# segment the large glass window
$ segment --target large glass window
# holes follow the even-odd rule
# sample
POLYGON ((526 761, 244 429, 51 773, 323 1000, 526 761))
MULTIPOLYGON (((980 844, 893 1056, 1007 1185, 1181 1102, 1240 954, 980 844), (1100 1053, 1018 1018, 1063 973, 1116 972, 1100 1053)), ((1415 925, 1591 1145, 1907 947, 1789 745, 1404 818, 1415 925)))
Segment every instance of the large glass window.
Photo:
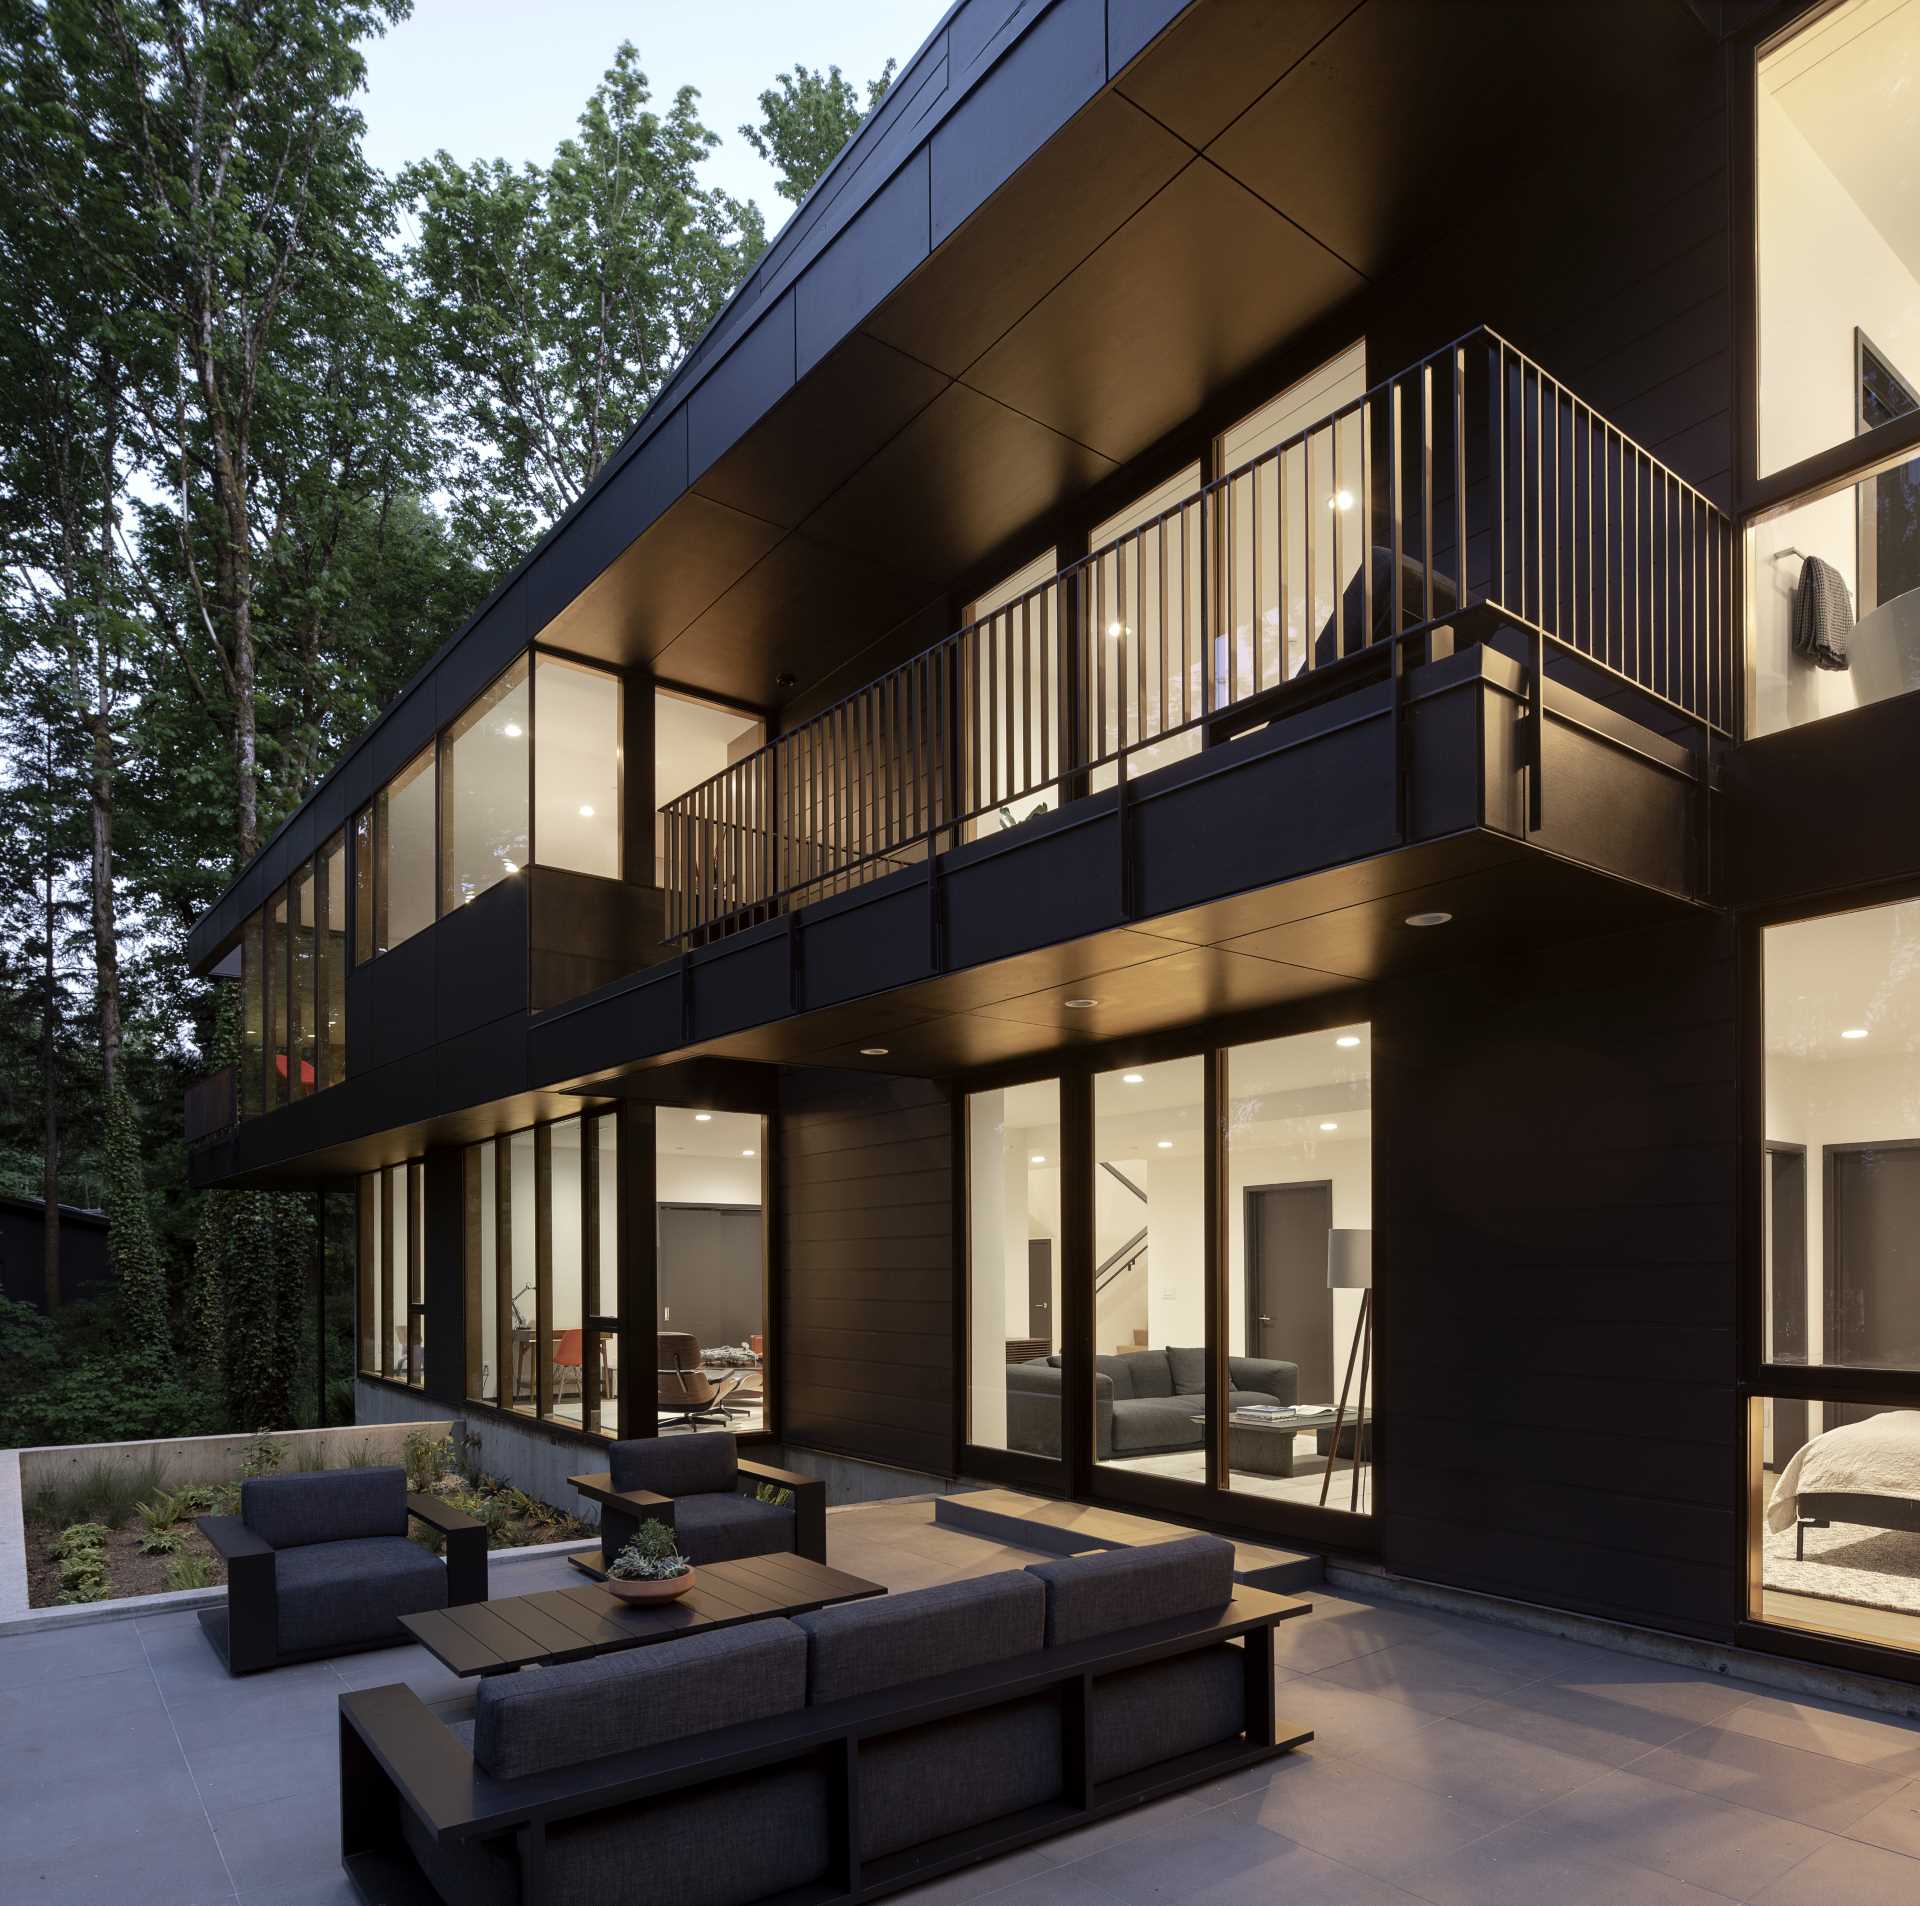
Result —
POLYGON ((352 823, 354 903, 354 962, 358 964, 371 960, 375 951, 376 889, 373 806, 359 810, 352 823))
POLYGON ((621 683, 617 676, 541 652, 534 662, 534 711, 538 726, 534 788, 534 854, 540 864, 613 879, 621 878, 621 683))
POLYGON ((298 871, 289 886, 289 1020, 288 1075, 290 1097, 297 1099, 310 1094, 318 1084, 316 932, 318 901, 314 864, 308 861, 298 871))
POLYGON ((444 736, 441 772, 441 909, 446 912, 468 903, 525 865, 529 856, 529 779, 531 714, 527 662, 523 655, 459 716, 444 736))
POLYGON ((1760 1275, 1767 1361, 1805 1371, 1798 1395, 1776 1393, 1755 1404, 1749 1423, 1754 1611, 1761 1619, 1887 1644, 1920 1647, 1920 1391, 1920 989, 1920 900, 1839 913, 1768 928, 1763 949, 1765 1101, 1760 1275), (1837 1395, 1826 1370, 1883 1372, 1903 1380, 1879 1402, 1837 1395))
POLYGON ((388 952, 432 924, 435 917, 435 835, 434 748, 429 744, 378 793, 374 805, 375 865, 374 952, 388 952))
POLYGON ((245 922, 242 932, 242 987, 239 1050, 240 1075, 238 1110, 240 1118, 255 1117, 266 1108, 264 1093, 266 1035, 265 1018, 265 917, 257 912, 245 922))
POLYGON ((426 1315, 424 1296, 424 1166, 416 1159, 362 1175, 359 1181, 359 1360, 361 1372, 420 1387, 425 1383, 424 1342, 426 1315))
POLYGON ((1231 1048, 1224 1057, 1226 1161, 1228 1396, 1227 1485, 1238 1492, 1359 1512, 1372 1511, 1373 1423, 1370 1038, 1368 1026, 1358 1024, 1231 1048))
POLYGON ((1057 1459, 1062 1455, 1062 1385, 1060 1317, 1060 1110, 1058 1082, 1051 1080, 968 1095, 968 1154, 969 1370, 967 1441, 1057 1459))
POLYGON ((1885 462, 1872 433, 1920 408, 1920 224, 1912 182, 1920 169, 1920 121, 1910 105, 1920 78, 1920 13, 1884 0, 1842 0, 1772 47, 1759 62, 1755 106, 1758 335, 1758 469, 1763 476, 1853 442, 1860 458, 1852 476, 1751 526, 1747 538, 1750 677, 1749 733, 1764 734, 1920 687, 1920 460, 1885 462))
MULTIPOLYGON (((724 770, 728 765, 764 745, 764 722, 734 709, 705 702, 676 691, 656 690, 654 696, 655 801, 654 834, 654 882, 664 885, 668 875, 665 806, 724 770)), ((805 817, 815 811, 804 792, 796 789, 795 812, 805 817)))
POLYGON ((283 887, 266 906, 264 991, 267 1017, 269 1059, 265 1102, 270 1110, 286 1105, 289 1095, 289 1021, 287 980, 288 924, 288 893, 283 887))
POLYGON ((1137 1472, 1202 1483, 1206 1480, 1207 1406, 1204 1062, 1197 1056, 1098 1074, 1094 1081, 1094 1314, 1095 1460, 1137 1472))
POLYGON ((340 1083, 346 1076, 346 981, 347 865, 345 830, 332 835, 318 858, 317 888, 321 912, 316 930, 318 1083, 322 1088, 340 1083))
POLYGON ((465 1159, 465 1255, 468 1298, 467 1395, 594 1432, 615 1433, 620 1380, 618 1130, 615 1114, 584 1114, 469 1147, 465 1159))
POLYGON ((660 1433, 724 1428, 743 1433, 765 1428, 766 1245, 764 1203, 764 1121, 760 1116, 699 1108, 659 1107, 655 1115, 658 1260, 657 1410, 660 1433))

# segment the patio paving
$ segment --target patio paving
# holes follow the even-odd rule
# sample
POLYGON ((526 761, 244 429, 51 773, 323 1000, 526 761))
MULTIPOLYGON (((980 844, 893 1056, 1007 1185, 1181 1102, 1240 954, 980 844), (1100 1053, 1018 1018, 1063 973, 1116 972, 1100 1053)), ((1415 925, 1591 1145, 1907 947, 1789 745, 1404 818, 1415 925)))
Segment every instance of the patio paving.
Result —
MULTIPOLYGON (((923 1905, 990 1899, 998 1906, 1411 1906, 1716 1906, 1909 1906, 1920 1897, 1920 1724, 1445 1613, 1316 1588, 1313 1612, 1277 1631, 1281 1709, 1317 1729, 1312 1746, 1282 1760, 900 1896, 923 1905)), ((53 1906, 352 1906, 355 1897, 337 1865, 335 1713, 341 1690, 406 1680, 431 1702, 471 1692, 414 1647, 228 1679, 189 1614, 167 1614, 0 1641, 0 1899, 53 1906)), ((930 1501, 835 1510, 828 1520, 831 1561, 898 1591, 1023 1564, 1033 1556, 934 1525, 930 1501)), ((494 1559, 496 1595, 571 1583, 565 1559, 494 1559)))

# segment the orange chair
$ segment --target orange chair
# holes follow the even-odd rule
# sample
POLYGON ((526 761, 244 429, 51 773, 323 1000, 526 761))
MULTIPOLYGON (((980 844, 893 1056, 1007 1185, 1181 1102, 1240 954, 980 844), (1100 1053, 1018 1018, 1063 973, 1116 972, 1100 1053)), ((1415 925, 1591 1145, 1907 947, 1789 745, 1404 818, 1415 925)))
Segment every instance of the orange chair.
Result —
POLYGON ((565 1375, 570 1371, 574 1381, 577 1396, 583 1396, 583 1330, 577 1327, 563 1330, 555 1336, 553 1349, 554 1393, 556 1401, 563 1393, 565 1375))

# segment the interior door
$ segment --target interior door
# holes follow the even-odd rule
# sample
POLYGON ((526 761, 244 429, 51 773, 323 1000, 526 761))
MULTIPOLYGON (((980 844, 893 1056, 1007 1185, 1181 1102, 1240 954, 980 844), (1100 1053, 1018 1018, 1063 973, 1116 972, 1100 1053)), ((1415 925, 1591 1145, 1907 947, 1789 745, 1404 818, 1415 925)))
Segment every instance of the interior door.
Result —
MULTIPOLYGON (((1808 1356, 1807 1213, 1806 1153, 1802 1146, 1771 1143, 1767 1148, 1767 1224, 1769 1279, 1769 1361, 1805 1364, 1808 1356)), ((1770 1467, 1778 1474, 1807 1439, 1807 1405, 1804 1399, 1777 1398, 1771 1403, 1772 1425, 1770 1467)))
POLYGON ((1051 1349, 1054 1345, 1052 1302, 1053 1280, 1052 1239, 1041 1238, 1028 1241, 1028 1335, 1036 1341, 1043 1342, 1051 1349))
POLYGON ((761 1210, 756 1206, 727 1207, 664 1204, 658 1207, 659 1237, 658 1295, 661 1329, 691 1332, 704 1348, 722 1344, 738 1344, 762 1329, 763 1282, 761 1210))
POLYGON ((1292 1361, 1299 1368, 1298 1397, 1303 1402, 1332 1402, 1334 1394, 1333 1296, 1327 1285, 1328 1234, 1332 1220, 1330 1182, 1316 1182, 1247 1188, 1245 1213, 1248 1311, 1246 1339, 1250 1355, 1292 1361))
POLYGON ((1827 1326, 1825 1362, 1859 1367, 1913 1367, 1920 1364, 1920 1141, 1896 1141, 1825 1148, 1825 1303, 1827 1326))

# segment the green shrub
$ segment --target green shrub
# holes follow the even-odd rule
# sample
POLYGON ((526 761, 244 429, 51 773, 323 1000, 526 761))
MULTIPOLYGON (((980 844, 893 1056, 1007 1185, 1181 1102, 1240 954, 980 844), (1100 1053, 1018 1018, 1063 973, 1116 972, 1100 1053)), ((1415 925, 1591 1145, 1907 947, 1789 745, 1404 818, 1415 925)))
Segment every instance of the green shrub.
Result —
POLYGON ((167 1570, 166 1583, 168 1591, 179 1591, 212 1587, 216 1581, 213 1565, 206 1557, 185 1553, 172 1562, 167 1570))
POLYGON ((149 1456, 135 1468, 99 1460, 81 1472, 72 1482, 43 1489, 36 1497, 33 1510, 36 1519, 68 1525, 77 1522, 98 1522, 117 1529, 138 1512, 142 1501, 162 1492, 164 1467, 157 1456, 149 1456))
POLYGON ((620 1551, 609 1567, 608 1574, 616 1579, 641 1581, 674 1579, 688 1572, 693 1565, 677 1549, 674 1530, 655 1518, 641 1522, 635 1535, 620 1551))
POLYGON ((65 1528, 51 1546, 51 1553, 58 1562, 59 1603, 70 1604, 99 1601, 108 1598, 109 1586, 105 1545, 109 1530, 100 1522, 80 1522, 65 1528))
POLYGON ((454 1467, 454 1450, 451 1437, 435 1438, 422 1431, 413 1431, 405 1438, 403 1460, 406 1471, 408 1488, 417 1493, 430 1493, 442 1474, 454 1467))
POLYGON ((176 1528, 150 1528, 141 1538, 138 1545, 140 1553, 148 1555, 165 1555, 178 1554, 184 1547, 186 1537, 176 1528))
POLYGON ((243 1473, 246 1478, 253 1479, 268 1476, 279 1470, 283 1463, 285 1452, 283 1445, 267 1429, 260 1429, 247 1445, 243 1455, 243 1473))

